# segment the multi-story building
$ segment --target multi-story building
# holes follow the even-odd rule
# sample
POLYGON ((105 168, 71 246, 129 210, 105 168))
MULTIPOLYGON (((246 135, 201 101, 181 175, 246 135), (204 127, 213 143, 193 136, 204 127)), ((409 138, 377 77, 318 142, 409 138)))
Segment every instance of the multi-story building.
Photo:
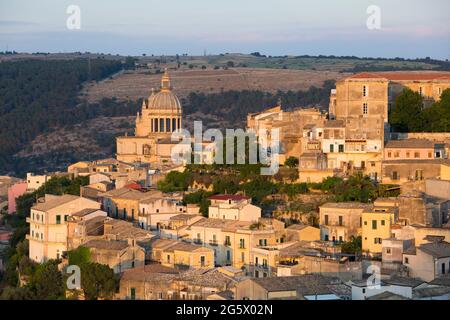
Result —
POLYGON ((214 219, 234 220, 243 221, 256 222, 261 216, 261 208, 251 204, 251 198, 249 197, 238 195, 227 195, 216 195, 209 197, 211 204, 208 210, 208 217, 214 219))
POLYGON ((450 244, 441 238, 434 238, 432 242, 423 244, 419 246, 413 247, 403 253, 403 263, 408 269, 410 277, 416 277, 428 282, 429 282, 437 278, 446 278, 450 273, 450 244))
POLYGON ((32 207, 30 215, 26 220, 30 225, 30 232, 26 237, 29 241, 29 258, 40 263, 52 259, 58 259, 62 257, 63 252, 67 251, 67 221, 71 215, 84 209, 100 209, 100 203, 84 198, 72 195, 64 195, 60 196, 46 195, 45 198, 38 200, 37 204, 32 207))
POLYGON ((342 202, 340 203, 327 203, 319 207, 320 213, 319 212, 320 218, 321 240, 328 241, 339 242, 348 241, 351 236, 357 236, 361 235, 362 219, 362 212, 372 207, 370 205, 356 202, 342 202))
POLYGON ((392 234, 391 231, 391 227, 398 219, 398 209, 394 207, 372 207, 363 211, 362 216, 362 251, 368 254, 373 255, 382 253, 382 243, 384 239, 391 238, 392 234))
POLYGON ((151 259, 160 263, 164 266, 182 268, 214 268, 214 252, 212 249, 199 245, 168 239, 157 239, 151 242, 151 251, 152 249, 151 259))
POLYGON ((257 246, 262 246, 273 245, 284 241, 284 223, 274 220, 261 219, 256 223, 252 223, 247 221, 216 219, 204 218, 191 225, 186 230, 187 234, 186 238, 196 244, 201 244, 214 250, 215 256, 215 264, 223 266, 228 265, 238 268, 247 267, 252 263, 251 249, 257 246))

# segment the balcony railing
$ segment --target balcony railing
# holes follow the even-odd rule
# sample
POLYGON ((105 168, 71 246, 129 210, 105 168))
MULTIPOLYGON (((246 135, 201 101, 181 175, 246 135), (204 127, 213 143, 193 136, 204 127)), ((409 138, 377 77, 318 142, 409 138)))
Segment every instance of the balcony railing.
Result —
POLYGON ((192 241, 196 244, 202 244, 203 243, 201 239, 195 239, 192 241))
POLYGON ((214 246, 218 246, 218 241, 216 240, 210 240, 209 243, 209 245, 214 246))

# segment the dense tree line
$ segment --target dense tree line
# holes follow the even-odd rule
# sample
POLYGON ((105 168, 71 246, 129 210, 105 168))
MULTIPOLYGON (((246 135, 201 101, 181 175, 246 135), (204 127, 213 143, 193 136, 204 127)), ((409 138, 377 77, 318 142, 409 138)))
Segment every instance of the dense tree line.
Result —
POLYGON ((401 132, 450 132, 450 89, 444 90, 441 95, 441 99, 428 107, 424 107, 424 101, 422 96, 417 92, 405 88, 400 95, 396 98, 395 103, 389 115, 389 122, 392 128, 392 131, 401 132))
POLYGON ((231 122, 241 122, 245 120, 248 113, 252 113, 262 111, 267 108, 275 106, 280 98, 281 99, 284 110, 289 110, 296 107, 304 107, 313 105, 322 107, 324 109, 328 106, 330 91, 335 85, 334 80, 328 80, 324 82, 323 87, 319 88, 313 86, 305 91, 293 91, 270 93, 257 90, 231 91, 226 91, 219 93, 208 94, 193 92, 183 101, 183 110, 186 115, 192 114, 198 112, 205 114, 217 116, 219 118, 231 122))
POLYGON ((92 110, 87 106, 83 105, 79 106, 78 94, 83 83, 88 80, 99 80, 122 69, 122 63, 118 61, 110 61, 102 59, 94 59, 89 61, 85 59, 77 59, 75 60, 25 60, 0 63, 0 171, 4 172, 10 170, 13 163, 12 156, 39 134, 47 131, 55 127, 78 123, 88 116, 92 110))

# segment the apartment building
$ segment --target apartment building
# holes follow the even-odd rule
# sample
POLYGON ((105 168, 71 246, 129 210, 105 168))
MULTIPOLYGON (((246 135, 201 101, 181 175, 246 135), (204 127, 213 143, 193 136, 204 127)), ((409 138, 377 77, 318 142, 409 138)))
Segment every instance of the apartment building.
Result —
POLYGON ((403 253, 403 265, 407 267, 410 277, 416 277, 428 282, 429 282, 437 278, 444 278, 449 276, 450 272, 450 243, 443 241, 442 236, 441 238, 435 237, 432 242, 421 244, 420 246, 412 247, 410 249, 403 253))
POLYGON ((370 205, 356 202, 342 202, 340 203, 327 203, 319 207, 319 213, 321 236, 321 240, 328 241, 339 242, 348 241, 351 236, 357 236, 361 235, 362 219, 362 212, 372 207, 370 205))
POLYGON ((212 219, 216 219, 233 220, 255 222, 261 217, 261 208, 251 204, 251 198, 246 196, 238 195, 215 195, 208 198, 211 202, 211 204, 208 209, 208 217, 212 219))
POLYGON ((151 259, 158 262, 167 267, 188 268, 214 268, 214 250, 203 246, 169 239, 157 239, 151 242, 151 259))
POLYGON ((398 219, 398 209, 394 207, 372 207, 364 210, 362 214, 362 251, 370 255, 381 255, 382 251, 382 244, 384 239, 391 238, 392 235, 391 230, 392 225, 396 223, 398 219))
POLYGON ((32 260, 40 263, 52 259, 58 259, 62 257, 63 252, 67 251, 67 221, 71 215, 84 209, 100 209, 100 203, 84 198, 72 195, 64 195, 60 196, 50 195, 45 195, 45 197, 38 200, 37 204, 32 207, 30 215, 26 220, 30 227, 30 232, 26 237, 29 241, 29 256, 32 260))
POLYGON ((253 223, 246 221, 231 220, 204 218, 187 227, 187 238, 196 244, 200 244, 205 246, 214 250, 215 256, 215 264, 223 266, 229 265, 237 268, 248 267, 252 262, 251 249, 257 246, 273 245, 284 241, 283 233, 284 223, 275 220, 269 221, 262 219, 257 223, 253 223))

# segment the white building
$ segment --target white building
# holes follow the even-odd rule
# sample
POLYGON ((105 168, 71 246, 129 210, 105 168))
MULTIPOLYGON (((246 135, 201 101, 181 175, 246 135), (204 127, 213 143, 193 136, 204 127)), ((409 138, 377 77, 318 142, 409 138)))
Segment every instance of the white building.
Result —
POLYGON ((31 208, 30 216, 26 220, 30 225, 30 232, 26 237, 29 241, 29 258, 35 261, 41 263, 51 259, 59 259, 63 253, 67 248, 67 237, 68 233, 67 226, 68 217, 77 212, 84 209, 100 209, 100 203, 89 199, 72 195, 64 195, 60 196, 50 195, 46 195, 44 199, 40 199, 36 205, 31 208))
POLYGON ((214 195, 209 198, 211 205, 209 206, 208 217, 213 219, 234 220, 242 221, 255 222, 261 217, 261 208, 258 207, 251 204, 251 198, 239 195, 214 195))
POLYGON ((32 173, 27 173, 27 190, 32 192, 36 190, 48 181, 51 177, 52 176, 46 175, 36 175, 32 173))

